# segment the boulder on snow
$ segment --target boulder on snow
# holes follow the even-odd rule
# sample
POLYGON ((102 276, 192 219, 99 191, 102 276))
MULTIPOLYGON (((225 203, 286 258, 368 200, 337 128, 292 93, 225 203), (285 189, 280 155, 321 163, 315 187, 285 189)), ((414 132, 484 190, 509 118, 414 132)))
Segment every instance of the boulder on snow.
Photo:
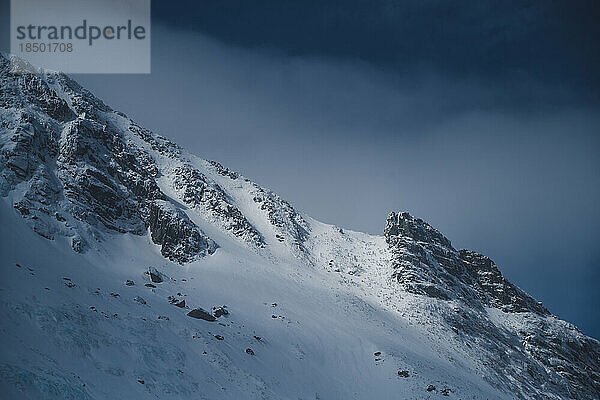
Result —
POLYGON ((185 300, 181 300, 181 301, 173 303, 176 306, 180 308, 185 308, 186 306, 185 300))
POLYGON ((247 348, 245 351, 246 353, 250 355, 254 355, 255 354, 253 350, 251 348, 247 348))
POLYGON ((398 376, 405 378, 408 378, 409 376, 409 371, 405 370, 400 370, 396 373, 398 373, 398 376))
POLYGON ((125 285, 128 286, 132 286, 134 285, 134 281, 132 280, 126 280, 125 285))
POLYGON ((212 308, 213 312, 212 312, 215 317, 218 318, 224 315, 229 315, 229 312, 226 305, 219 307, 214 307, 212 308))
MULTIPOLYGON (((186 306, 185 299, 181 299, 177 297, 173 296, 169 296, 168 299, 170 303, 180 308, 185 308, 186 306)), ((178 293, 178 296, 181 296, 181 293, 178 293)))
POLYGON ((213 315, 207 312, 201 308, 196 308, 187 313, 187 315, 193 318, 202 319, 211 322, 215 321, 216 319, 213 315))
POLYGON ((163 282, 163 278, 161 273, 155 268, 151 267, 148 271, 150 278, 153 283, 161 283, 163 282))

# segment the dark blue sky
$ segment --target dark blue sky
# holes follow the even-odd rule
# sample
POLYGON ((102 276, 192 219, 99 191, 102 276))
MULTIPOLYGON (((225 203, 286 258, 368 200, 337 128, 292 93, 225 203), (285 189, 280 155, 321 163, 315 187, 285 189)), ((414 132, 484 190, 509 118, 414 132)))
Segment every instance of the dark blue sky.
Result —
POLYGON ((226 43, 253 49, 270 49, 286 56, 315 56, 363 61, 397 74, 410 73, 416 69, 431 69, 447 77, 493 79, 496 85, 516 74, 531 75, 545 82, 552 82, 576 86, 584 100, 598 100, 599 70, 598 40, 600 36, 600 7, 596 1, 463 1, 459 2, 437 1, 311 1, 293 2, 271 1, 251 2, 247 1, 201 2, 190 0, 177 3, 177 8, 166 2, 153 2, 154 21, 203 33, 226 43))
MULTIPOLYGON (((223 162, 284 196, 301 210, 321 220, 356 230, 381 233, 389 210, 407 210, 431 222, 450 238, 455 246, 478 250, 493 258, 508 278, 543 302, 558 316, 574 323, 585 332, 600 339, 600 290, 600 206, 600 30, 600 3, 580 1, 460 1, 313 1, 225 1, 155 1, 152 5, 152 75, 82 75, 75 77, 106 101, 149 128, 171 138, 198 155, 223 162)), ((0 12, 7 10, 4 0, 0 12)))

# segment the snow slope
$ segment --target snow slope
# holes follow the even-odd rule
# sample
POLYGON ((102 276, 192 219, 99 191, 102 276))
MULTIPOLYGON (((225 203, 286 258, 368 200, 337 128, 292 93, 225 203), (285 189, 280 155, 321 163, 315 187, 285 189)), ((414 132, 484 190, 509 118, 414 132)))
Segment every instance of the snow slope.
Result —
POLYGON ((139 126, 122 113, 114 111, 63 74, 12 74, 6 56, 0 57, 0 194, 1 303, 0 392, 10 399, 152 399, 422 399, 444 397, 462 399, 600 399, 600 344, 552 315, 537 302, 504 279, 491 260, 477 253, 454 249, 448 240, 428 224, 407 214, 390 214, 383 236, 373 236, 324 224, 301 214, 279 196, 215 162, 201 159, 139 126), (186 315, 198 307, 212 313, 223 304, 229 313, 208 321, 186 315), (149 270, 162 277, 162 282, 152 282, 149 270), (185 299, 185 308, 174 305, 185 299))

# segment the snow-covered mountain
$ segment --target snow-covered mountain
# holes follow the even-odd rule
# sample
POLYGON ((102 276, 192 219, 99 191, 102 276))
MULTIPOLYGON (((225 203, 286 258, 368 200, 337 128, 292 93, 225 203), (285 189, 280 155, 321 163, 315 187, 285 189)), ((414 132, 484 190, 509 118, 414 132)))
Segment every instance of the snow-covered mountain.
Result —
POLYGON ((390 213, 382 236, 373 236, 328 225, 301 214, 279 196, 218 163, 193 156, 165 138, 158 136, 111 108, 62 73, 13 74, 8 57, 0 55, 0 194, 2 276, 0 285, 1 323, 0 391, 6 399, 146 399, 420 399, 444 397, 459 399, 600 399, 600 343, 550 313, 541 304, 505 279, 492 260, 474 251, 455 249, 447 238, 429 224, 406 213, 390 213))

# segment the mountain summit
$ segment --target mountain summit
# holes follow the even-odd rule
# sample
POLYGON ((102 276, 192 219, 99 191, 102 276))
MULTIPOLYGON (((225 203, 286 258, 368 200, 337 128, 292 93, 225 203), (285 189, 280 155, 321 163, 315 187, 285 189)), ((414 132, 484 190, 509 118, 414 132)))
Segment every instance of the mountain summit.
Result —
POLYGON ((200 159, 111 108, 67 76, 59 73, 13 74, 9 57, 0 56, 0 165, 2 280, 0 294, 3 341, 0 365, 0 390, 10 398, 44 399, 183 398, 232 399, 246 398, 275 399, 449 398, 526 399, 600 399, 600 343, 550 313, 543 305, 507 280, 491 259, 474 251, 455 249, 447 238, 428 223, 407 213, 390 213, 382 236, 368 235, 321 223, 295 210, 289 202, 217 162, 200 159))

